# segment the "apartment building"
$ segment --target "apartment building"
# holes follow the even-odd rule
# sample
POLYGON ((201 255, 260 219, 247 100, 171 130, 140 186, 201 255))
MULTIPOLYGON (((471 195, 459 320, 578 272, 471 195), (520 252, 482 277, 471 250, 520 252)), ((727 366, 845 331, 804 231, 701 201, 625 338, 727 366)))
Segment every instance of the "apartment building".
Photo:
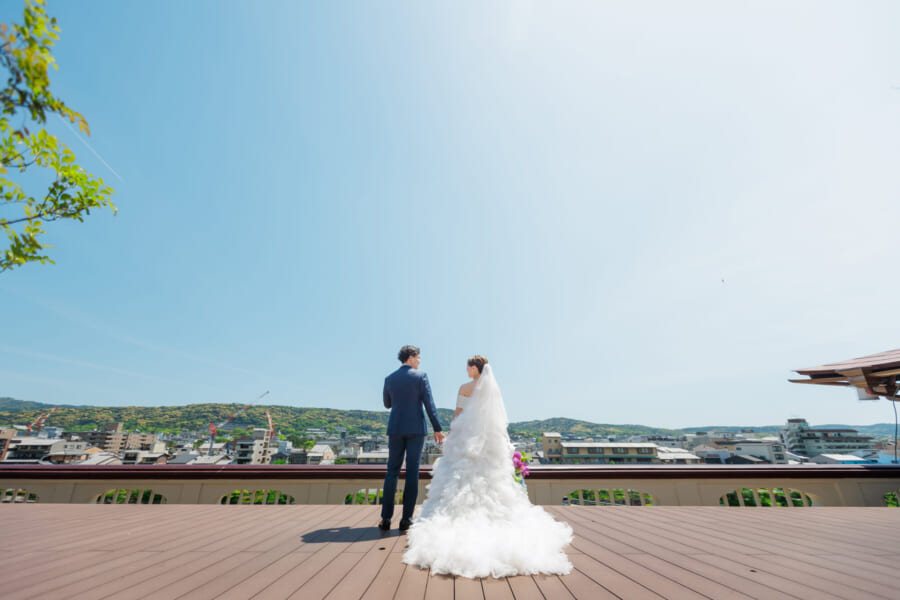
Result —
POLYGON ((542 441, 544 455, 547 462, 555 464, 648 464, 661 462, 658 455, 658 448, 654 443, 601 442, 574 442, 562 441, 559 433, 552 432, 543 434, 542 441))
POLYGON ((153 451, 157 440, 156 434, 124 432, 122 423, 110 423, 101 431, 67 431, 65 436, 70 439, 77 437, 85 441, 91 446, 97 447, 104 451, 118 453, 128 450, 138 450, 153 451))
MULTIPOLYGON (((84 441, 62 440, 62 445, 54 444, 51 448, 50 452, 45 456, 43 460, 51 463, 58 464, 79 463, 86 459, 89 455, 89 449, 94 448, 84 441)), ((95 447, 93 451, 98 451, 95 447)))
POLYGON ((848 454, 858 450, 872 449, 872 440, 870 436, 860 435, 857 430, 837 428, 811 428, 804 418, 793 418, 787 420, 787 426, 781 430, 781 440, 790 452, 811 458, 820 454, 848 454))
POLYGON ((122 464, 127 465, 141 465, 166 464, 167 460, 167 456, 165 452, 152 452, 140 450, 127 450, 122 453, 122 464))
POLYGON ((5 462, 27 462, 36 463, 43 460, 50 460, 55 463, 72 462, 85 459, 88 443, 61 439, 47 439, 30 436, 15 438, 11 441, 9 450, 4 458, 5 462))
POLYGON ((561 434, 556 432, 545 432, 542 436, 542 450, 546 461, 550 463, 560 463, 562 455, 562 441, 561 434))
POLYGON ((785 446, 780 442, 769 440, 756 439, 758 440, 742 440, 734 444, 734 453, 740 455, 747 455, 756 457, 766 461, 772 464, 788 464, 788 459, 785 446))
POLYGON ((0 428, 0 461, 5 460, 8 451, 13 438, 15 438, 18 432, 12 428, 0 428))
POLYGON ((276 451, 278 447, 273 447, 269 444, 268 437, 268 430, 264 428, 254 428, 252 438, 242 438, 235 441, 234 464, 270 464, 272 456, 276 451))

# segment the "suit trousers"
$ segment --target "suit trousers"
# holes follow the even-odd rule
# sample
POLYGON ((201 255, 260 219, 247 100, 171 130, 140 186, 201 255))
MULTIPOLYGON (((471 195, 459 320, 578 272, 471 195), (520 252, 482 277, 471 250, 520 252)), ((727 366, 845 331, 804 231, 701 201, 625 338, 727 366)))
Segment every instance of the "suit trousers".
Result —
POLYGON ((403 495, 403 504, 402 519, 411 519, 414 511, 418 492, 419 465, 425 441, 425 434, 393 434, 389 436, 389 455, 386 474, 383 489, 382 519, 390 520, 394 512, 394 502, 400 470, 405 456, 406 460, 406 471, 403 495))

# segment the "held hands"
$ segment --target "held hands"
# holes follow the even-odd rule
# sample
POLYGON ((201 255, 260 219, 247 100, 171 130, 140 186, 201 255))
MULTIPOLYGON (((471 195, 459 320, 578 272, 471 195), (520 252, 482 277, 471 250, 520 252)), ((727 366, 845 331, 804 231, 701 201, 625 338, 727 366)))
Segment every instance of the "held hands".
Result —
POLYGON ((441 432, 435 432, 433 437, 436 444, 442 444, 445 438, 445 434, 441 432))

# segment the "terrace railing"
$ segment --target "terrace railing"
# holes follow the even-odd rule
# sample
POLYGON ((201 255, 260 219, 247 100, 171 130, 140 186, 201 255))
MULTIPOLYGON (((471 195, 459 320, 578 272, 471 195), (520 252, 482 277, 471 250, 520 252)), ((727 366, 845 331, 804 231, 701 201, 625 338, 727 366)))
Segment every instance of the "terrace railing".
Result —
MULTIPOLYGON (((894 506, 900 487, 900 467, 868 465, 710 465, 558 466, 533 466, 526 488, 533 503, 544 505, 619 506, 787 506, 894 506)), ((280 505, 297 504, 355 504, 380 502, 385 466, 377 465, 310 466, 306 465, 203 465, 89 466, 67 465, 0 465, 0 503, 18 504, 43 503, 280 505)), ((422 466, 419 485, 419 502, 424 501, 431 467, 422 466)))

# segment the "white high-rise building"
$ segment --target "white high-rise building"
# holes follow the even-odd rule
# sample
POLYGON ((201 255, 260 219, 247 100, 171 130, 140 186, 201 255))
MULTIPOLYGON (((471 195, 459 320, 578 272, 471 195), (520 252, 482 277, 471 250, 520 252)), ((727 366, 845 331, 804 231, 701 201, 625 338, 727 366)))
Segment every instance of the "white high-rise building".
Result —
POLYGON ((854 451, 872 448, 872 437, 859 434, 858 430, 848 429, 839 429, 811 428, 805 419, 799 418, 793 418, 787 420, 787 426, 781 430, 781 439, 790 452, 808 457, 826 453, 833 454, 848 454, 854 451))

